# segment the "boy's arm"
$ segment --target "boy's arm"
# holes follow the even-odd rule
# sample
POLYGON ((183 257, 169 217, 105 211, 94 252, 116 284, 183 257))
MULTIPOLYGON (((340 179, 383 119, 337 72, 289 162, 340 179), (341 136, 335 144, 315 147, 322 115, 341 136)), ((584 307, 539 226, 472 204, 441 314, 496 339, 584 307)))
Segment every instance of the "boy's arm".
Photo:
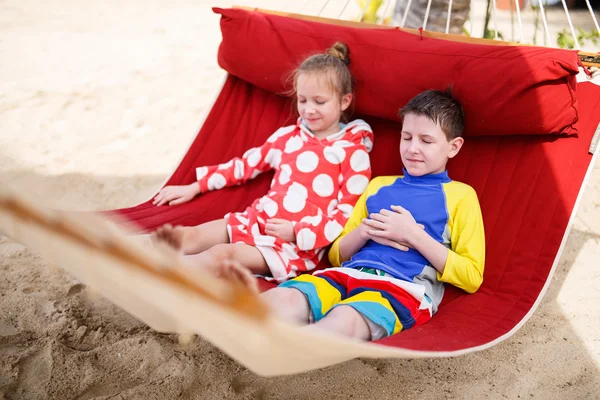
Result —
POLYGON ((358 229, 362 224, 362 220, 367 217, 368 213, 366 205, 366 200, 368 196, 370 184, 368 188, 358 199, 353 209, 352 213, 339 237, 333 243, 328 254, 330 263, 335 267, 339 267, 343 262, 348 260, 361 248, 365 245, 368 240, 361 232, 364 229, 358 229))
POLYGON ((485 238, 482 214, 475 190, 469 187, 467 192, 454 209, 455 213, 451 216, 452 222, 450 239, 452 248, 448 252, 444 268, 438 275, 438 279, 458 287, 469 293, 473 293, 478 290, 483 281, 483 277, 485 258, 485 238))

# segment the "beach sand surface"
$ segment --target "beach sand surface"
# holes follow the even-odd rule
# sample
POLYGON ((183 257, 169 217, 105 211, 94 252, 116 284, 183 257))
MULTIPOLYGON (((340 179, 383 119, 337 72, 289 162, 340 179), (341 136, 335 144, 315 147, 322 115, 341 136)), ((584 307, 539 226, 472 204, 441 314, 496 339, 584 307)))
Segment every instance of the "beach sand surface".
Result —
MULTIPOLYGON (((183 343, 177 335, 158 334, 65 273, 11 239, 0 237, 0 399, 402 399, 588 399, 599 398, 600 376, 600 165, 596 165, 587 185, 562 257, 547 293, 535 314, 514 336, 491 349, 458 358, 434 359, 358 359, 300 375, 271 378, 257 377, 200 337, 183 343)), ((70 210, 97 210, 131 206, 149 198, 172 171, 196 133, 225 76, 215 61, 220 36, 219 21, 209 6, 229 6, 225 1, 103 0, 41 2, 28 0, 3 0, 0 7, 0 180, 41 200, 39 205, 70 210)), ((270 1, 255 5, 277 7, 279 2, 270 1)), ((300 12, 303 1, 287 9, 300 12)))

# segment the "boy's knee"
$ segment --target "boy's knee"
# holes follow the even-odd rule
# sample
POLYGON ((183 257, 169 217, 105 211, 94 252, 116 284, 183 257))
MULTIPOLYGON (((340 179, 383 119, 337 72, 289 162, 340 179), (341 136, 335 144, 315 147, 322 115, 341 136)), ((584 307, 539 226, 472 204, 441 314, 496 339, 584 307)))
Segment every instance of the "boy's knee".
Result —
POLYGON ((299 291, 295 289, 282 287, 277 287, 263 293, 262 295, 265 300, 270 303, 278 306, 289 307, 296 307, 304 305, 307 301, 304 295, 299 291))
POLYGON ((347 335, 364 340, 370 340, 370 329, 365 317, 351 306, 347 305, 340 305, 331 310, 324 319, 326 319, 338 326, 343 327, 347 335))

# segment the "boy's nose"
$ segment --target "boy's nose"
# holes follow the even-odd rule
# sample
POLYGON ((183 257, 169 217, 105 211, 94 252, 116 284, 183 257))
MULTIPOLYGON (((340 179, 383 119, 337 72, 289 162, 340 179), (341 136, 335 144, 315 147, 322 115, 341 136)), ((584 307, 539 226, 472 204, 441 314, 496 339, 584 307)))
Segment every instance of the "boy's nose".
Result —
POLYGON ((419 148, 417 144, 413 141, 412 141, 410 145, 409 150, 412 153, 417 153, 419 152, 419 148))

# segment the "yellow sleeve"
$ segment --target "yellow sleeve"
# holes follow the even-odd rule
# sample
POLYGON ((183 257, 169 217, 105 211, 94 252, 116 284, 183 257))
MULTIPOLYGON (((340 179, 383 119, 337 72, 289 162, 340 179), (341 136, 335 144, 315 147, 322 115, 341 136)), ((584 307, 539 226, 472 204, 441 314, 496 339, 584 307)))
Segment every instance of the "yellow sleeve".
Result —
POLYGON ((357 227, 362 223, 362 219, 367 217, 368 213, 366 205, 366 200, 368 196, 369 188, 371 186, 372 180, 364 193, 358 199, 354 207, 350 217, 346 223, 342 232, 333 243, 329 251, 328 255, 330 263, 335 267, 339 267, 341 265, 339 248, 339 244, 342 238, 357 227))
POLYGON ((356 228, 362 223, 362 219, 368 217, 368 210, 366 204, 367 198, 376 193, 383 186, 392 184, 400 176, 380 176, 371 180, 367 188, 357 201, 353 209, 352 213, 339 237, 334 241, 329 251, 328 255, 330 263, 335 267, 339 267, 341 264, 339 246, 341 239, 356 228))
POLYGON ((476 193, 470 186, 457 182, 452 182, 445 185, 446 198, 449 215, 448 227, 450 234, 450 248, 443 275, 438 273, 438 280, 449 283, 462 289, 469 293, 473 293, 478 290, 483 280, 485 257, 485 240, 483 220, 480 207, 476 193))

